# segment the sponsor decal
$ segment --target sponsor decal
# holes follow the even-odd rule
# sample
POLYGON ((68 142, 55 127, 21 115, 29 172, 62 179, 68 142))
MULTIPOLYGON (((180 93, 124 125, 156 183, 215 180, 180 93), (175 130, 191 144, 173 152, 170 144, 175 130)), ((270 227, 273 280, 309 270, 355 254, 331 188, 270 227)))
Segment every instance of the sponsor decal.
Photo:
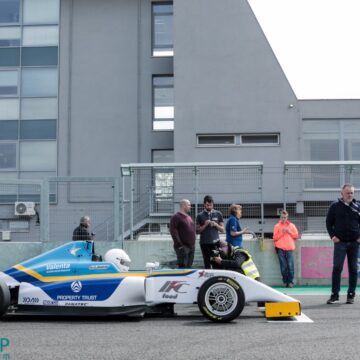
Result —
POLYGON ((228 279, 227 277, 226 282, 236 290, 238 290, 240 287, 237 282, 229 278, 228 279))
POLYGON ((96 301, 97 299, 97 295, 58 295, 57 298, 57 300, 70 301, 96 301))
POLYGON ((82 300, 96 301, 97 297, 97 295, 82 295, 82 300))
POLYGON ((22 297, 21 303, 26 304, 35 304, 39 303, 39 298, 35 297, 22 297))
POLYGON ((58 301, 54 300, 43 300, 43 305, 50 306, 56 306, 58 305, 58 301))
POLYGON ((104 264, 95 264, 97 265, 93 265, 89 266, 89 270, 107 269, 111 266, 110 265, 104 264))
POLYGON ((187 293, 186 291, 180 291, 182 290, 183 286, 187 286, 191 285, 189 284, 184 281, 168 281, 160 288, 159 292, 163 294, 162 298, 172 299, 176 299, 178 296, 178 294, 187 293), (169 294, 171 292, 176 292, 175 293, 169 294))
POLYGON ((210 278, 215 276, 213 275, 215 274, 204 271, 200 271, 198 272, 199 278, 203 277, 206 278, 210 278))
POLYGON ((223 318, 214 314, 210 311, 209 310, 206 306, 203 306, 203 309, 208 315, 210 317, 217 320, 221 320, 223 318))
POLYGON ((88 306, 88 303, 78 302, 66 302, 62 305, 65 306, 70 306, 83 307, 88 306))
POLYGON ((48 273, 55 272, 66 272, 70 271, 70 264, 68 263, 60 263, 56 264, 48 264, 46 265, 46 269, 48 273))
POLYGON ((82 290, 82 286, 81 281, 75 281, 71 283, 71 288, 73 292, 77 293, 81 291, 82 290))

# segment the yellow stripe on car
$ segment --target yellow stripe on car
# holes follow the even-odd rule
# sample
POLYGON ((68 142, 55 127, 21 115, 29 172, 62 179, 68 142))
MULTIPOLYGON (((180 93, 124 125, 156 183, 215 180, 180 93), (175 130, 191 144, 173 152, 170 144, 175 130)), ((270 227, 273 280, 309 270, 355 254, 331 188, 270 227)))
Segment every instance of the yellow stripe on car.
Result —
POLYGON ((86 279, 94 279, 113 278, 136 277, 145 277, 157 275, 162 275, 166 276, 171 275, 187 275, 192 272, 192 270, 188 270, 172 272, 173 271, 166 272, 162 271, 160 272, 154 271, 151 273, 142 271, 136 272, 137 271, 132 271, 120 273, 114 273, 92 274, 81 275, 55 276, 46 276, 42 275, 35 271, 19 264, 14 266, 14 268, 27 274, 42 282, 49 282, 68 281, 86 279))

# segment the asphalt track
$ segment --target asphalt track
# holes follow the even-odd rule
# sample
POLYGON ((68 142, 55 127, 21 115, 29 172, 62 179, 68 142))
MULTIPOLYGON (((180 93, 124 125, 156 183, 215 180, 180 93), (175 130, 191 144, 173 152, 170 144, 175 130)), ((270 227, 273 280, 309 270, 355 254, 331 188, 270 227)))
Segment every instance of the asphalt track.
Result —
POLYGON ((342 289, 341 304, 326 305, 330 290, 326 287, 312 287, 304 288, 296 287, 292 289, 278 288, 301 301, 303 311, 314 323, 300 323, 294 322, 268 323, 255 305, 246 306, 238 319, 228 324, 214 324, 201 316, 196 305, 176 306, 178 316, 167 318, 146 318, 139 321, 122 319, 53 317, 49 318, 16 316, 5 317, 0 323, 0 338, 6 338, 11 342, 0 354, 0 359, 12 360, 17 359, 47 359, 51 360, 62 359, 155 359, 159 360, 220 359, 275 359, 279 360, 306 359, 357 359, 360 351, 359 331, 360 327, 360 297, 356 299, 354 306, 345 304, 346 296, 346 288, 342 289))

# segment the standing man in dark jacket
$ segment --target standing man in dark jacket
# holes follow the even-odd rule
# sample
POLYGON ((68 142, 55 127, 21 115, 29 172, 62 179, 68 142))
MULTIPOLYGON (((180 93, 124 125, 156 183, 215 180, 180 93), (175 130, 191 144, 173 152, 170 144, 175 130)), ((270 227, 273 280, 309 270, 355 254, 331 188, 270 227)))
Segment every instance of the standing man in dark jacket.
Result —
POLYGON ((332 277, 332 293, 330 298, 327 302, 327 304, 339 303, 339 296, 341 280, 341 275, 345 258, 347 256, 349 275, 349 284, 347 294, 347 304, 354 304, 356 285, 357 287, 358 268, 357 264, 358 258, 358 249, 360 241, 360 206, 354 198, 354 186, 350 184, 344 184, 341 193, 341 198, 330 206, 326 219, 326 226, 329 235, 334 244, 333 266, 332 277))
POLYGON ((181 200, 179 205, 181 209, 174 215, 173 215, 170 221, 170 233, 172 237, 174 244, 174 249, 177 256, 178 268, 191 268, 193 262, 195 250, 195 242, 196 238, 195 227, 192 219, 189 214, 191 209, 191 204, 188 199, 181 200))
POLYGON ((85 240, 93 240, 94 235, 89 233, 89 231, 88 229, 90 225, 90 217, 88 216, 82 216, 80 220, 80 225, 74 229, 73 234, 72 240, 74 241, 85 240))
POLYGON ((212 256, 212 250, 215 249, 215 244, 219 239, 219 232, 224 232, 224 223, 222 213, 219 211, 214 209, 214 201, 211 195, 206 195, 204 198, 204 210, 199 214, 196 219, 196 230, 200 235, 200 245, 203 257, 205 269, 211 269, 211 264, 210 259, 212 256))

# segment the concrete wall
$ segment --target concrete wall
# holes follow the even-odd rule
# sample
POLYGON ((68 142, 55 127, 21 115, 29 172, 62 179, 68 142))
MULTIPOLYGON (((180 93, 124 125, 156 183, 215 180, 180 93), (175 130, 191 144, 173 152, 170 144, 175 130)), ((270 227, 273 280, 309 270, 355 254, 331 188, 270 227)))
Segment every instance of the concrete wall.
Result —
MULTIPOLYGON (((156 240, 149 240, 125 241, 124 248, 127 252, 132 260, 131 269, 145 269, 145 262, 159 261, 162 267, 176 267, 176 257, 172 245, 172 241, 166 237, 160 237, 156 240)), ((271 239, 266 239, 262 242, 258 241, 245 241, 244 247, 248 249, 253 256, 255 262, 260 272, 263 282, 269 285, 281 285, 282 283, 277 256, 274 250, 273 244, 271 239)), ((64 243, 22 243, 0 242, 0 270, 4 270, 18 263, 63 244, 64 243)), ((329 277, 313 278, 301 278, 301 266, 302 262, 301 255, 301 248, 316 248, 321 247, 323 253, 332 253, 332 245, 330 241, 324 240, 299 240, 297 246, 295 253, 295 272, 297 284, 326 285, 331 283, 331 271, 330 266, 328 269, 329 277)), ((105 254, 108 249, 119 247, 119 243, 114 243, 96 242, 95 248, 97 254, 105 254)), ((197 247, 195 257, 194 267, 201 268, 203 263, 200 249, 197 242, 197 247)), ((319 255, 319 267, 325 266, 323 256, 319 255)), ((331 256, 328 256, 327 267, 331 262, 331 256)), ((312 267, 317 268, 316 259, 312 267)))

